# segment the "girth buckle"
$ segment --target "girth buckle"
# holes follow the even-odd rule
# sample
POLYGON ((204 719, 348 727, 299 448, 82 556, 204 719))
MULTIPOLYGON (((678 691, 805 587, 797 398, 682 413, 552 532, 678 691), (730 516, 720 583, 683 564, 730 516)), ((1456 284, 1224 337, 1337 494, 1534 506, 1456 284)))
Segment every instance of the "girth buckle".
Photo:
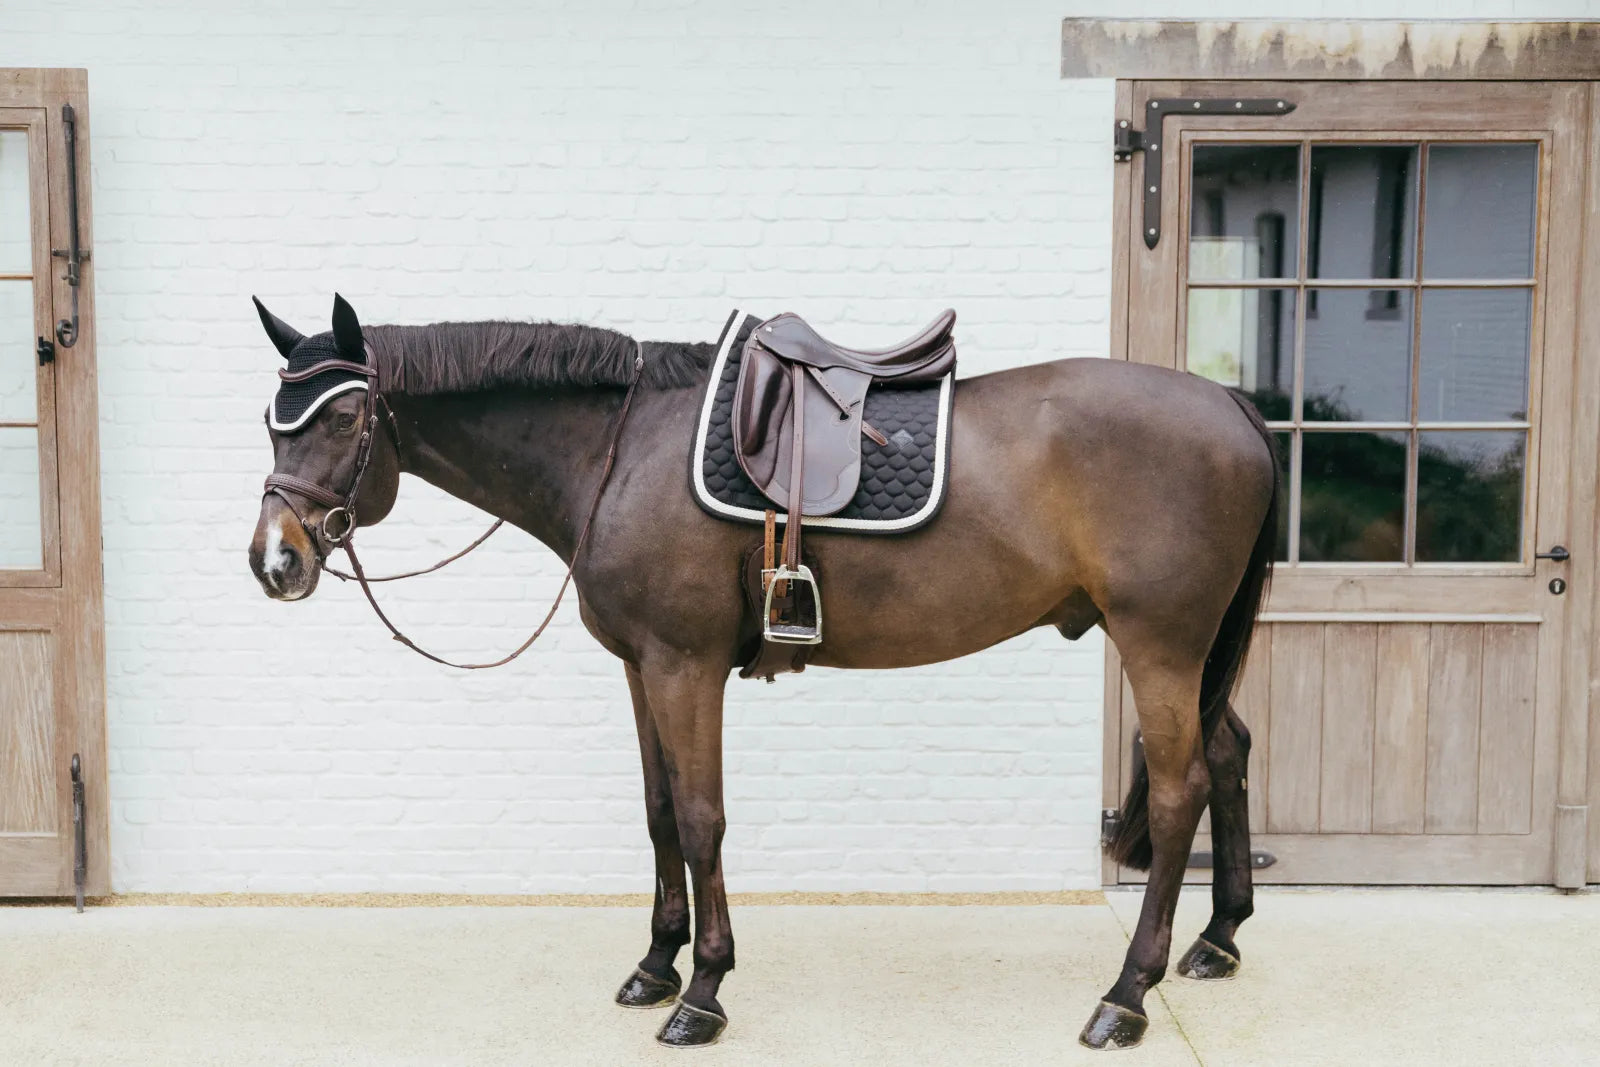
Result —
POLYGON ((793 568, 781 563, 776 567, 762 572, 765 589, 763 638, 768 641, 787 644, 816 645, 822 642, 822 610, 819 587, 810 568, 802 563, 793 568), (802 589, 808 591, 808 597, 802 594, 802 589), (789 614, 783 613, 786 606, 789 614))

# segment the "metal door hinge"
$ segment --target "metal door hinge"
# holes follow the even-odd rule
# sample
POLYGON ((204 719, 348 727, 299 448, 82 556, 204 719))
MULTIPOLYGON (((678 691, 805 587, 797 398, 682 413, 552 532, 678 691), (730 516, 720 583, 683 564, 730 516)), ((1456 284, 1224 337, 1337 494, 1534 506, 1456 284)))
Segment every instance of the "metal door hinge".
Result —
POLYGON ((84 910, 87 863, 85 796, 80 756, 75 752, 71 758, 70 767, 74 837, 74 878, 76 911, 80 913, 84 910))
POLYGON ((90 259, 90 252, 80 246, 80 228, 78 194, 77 149, 77 122, 75 112, 71 104, 63 104, 61 117, 65 147, 69 228, 68 234, 69 248, 52 250, 52 256, 65 260, 66 270, 65 277, 71 292, 71 319, 61 319, 56 326, 56 341, 64 348, 72 348, 78 340, 80 323, 79 310, 79 291, 82 279, 81 266, 90 259))
POLYGON ((1144 111, 1150 117, 1145 130, 1134 128, 1131 119, 1118 119, 1114 127, 1114 160, 1121 162, 1129 161, 1134 151, 1143 151, 1145 155, 1142 234, 1147 247, 1154 249, 1159 242, 1161 231, 1161 210, 1162 168, 1160 156, 1164 119, 1171 114, 1196 114, 1207 115, 1230 114, 1258 116, 1279 115, 1295 110, 1295 103, 1281 98, 1186 98, 1159 98, 1148 101, 1144 111))
POLYGON ((49 339, 41 336, 36 339, 36 352, 39 365, 43 366, 55 362, 55 343, 49 339))
MULTIPOLYGON (((1274 854, 1261 850, 1252 850, 1249 855, 1251 869, 1259 870, 1267 868, 1276 863, 1276 858, 1274 854)), ((1196 851, 1191 854, 1188 863, 1188 868, 1213 868, 1215 864, 1214 852, 1208 851, 1196 851)))
POLYGON ((1120 827, 1120 810, 1107 808, 1102 810, 1101 829, 1101 842, 1103 848, 1110 845, 1120 827))

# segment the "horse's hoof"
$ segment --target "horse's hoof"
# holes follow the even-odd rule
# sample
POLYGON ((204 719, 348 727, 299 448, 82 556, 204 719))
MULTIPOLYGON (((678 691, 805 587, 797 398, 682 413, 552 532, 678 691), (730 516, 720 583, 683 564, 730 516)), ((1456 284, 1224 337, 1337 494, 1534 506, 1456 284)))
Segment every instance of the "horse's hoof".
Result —
POLYGON ((728 1020, 718 1013, 701 1009, 680 1001, 676 1009, 657 1033, 657 1041, 664 1046, 675 1048, 687 1048, 707 1046, 716 1042, 726 1028, 728 1020))
POLYGON ((1093 1050, 1122 1049, 1131 1048, 1140 1044, 1148 1026, 1148 1018, 1144 1015, 1127 1008, 1102 1000, 1094 1014, 1079 1036, 1079 1043, 1093 1050))
POLYGON ((665 1006, 673 1002, 681 990, 681 978, 674 969, 669 968, 670 979, 659 977, 637 968, 616 993, 615 1002, 624 1008, 647 1009, 665 1006))
POLYGON ((1178 972, 1182 977, 1204 981, 1221 981, 1235 978, 1240 968, 1240 960, 1233 954, 1213 944, 1202 937, 1198 939, 1179 961, 1178 972))

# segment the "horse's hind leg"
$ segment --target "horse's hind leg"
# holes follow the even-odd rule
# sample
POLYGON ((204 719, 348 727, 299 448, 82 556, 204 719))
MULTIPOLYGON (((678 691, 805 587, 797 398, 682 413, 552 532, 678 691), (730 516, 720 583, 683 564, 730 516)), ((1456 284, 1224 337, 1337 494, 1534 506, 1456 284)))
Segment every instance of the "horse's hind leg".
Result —
MULTIPOLYGON (((1153 856, 1140 917, 1120 975, 1080 1035, 1080 1043, 1095 1049, 1129 1047, 1139 1043, 1149 1023, 1143 1004, 1145 994, 1164 976, 1169 956, 1174 913, 1195 831, 1210 788, 1210 777, 1202 751, 1199 703, 1203 656, 1188 663, 1174 663, 1169 649, 1153 649, 1151 655, 1133 656, 1130 649, 1123 654, 1138 712, 1149 781, 1148 808, 1149 832, 1153 856)), ((1119 640, 1119 648, 1132 643, 1119 640)))
POLYGON ((638 670, 629 664, 626 671, 632 697, 641 753, 649 835, 654 846, 656 876, 649 951, 615 995, 617 1004, 631 1008, 652 1008, 673 1004, 683 983, 673 964, 680 948, 690 940, 689 908, 685 861, 681 849, 666 761, 638 670))
POLYGON ((1207 742, 1205 752, 1211 778, 1209 798, 1214 855, 1213 912, 1209 925, 1177 965, 1180 976, 1202 980, 1232 979, 1240 967, 1240 953, 1233 939, 1240 924, 1254 912, 1247 792, 1247 767, 1251 735, 1231 706, 1207 742))

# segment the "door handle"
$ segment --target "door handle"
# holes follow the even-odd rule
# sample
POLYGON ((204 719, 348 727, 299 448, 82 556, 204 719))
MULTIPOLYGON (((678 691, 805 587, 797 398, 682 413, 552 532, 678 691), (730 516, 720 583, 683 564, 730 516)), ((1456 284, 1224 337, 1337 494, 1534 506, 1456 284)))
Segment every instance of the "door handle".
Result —
POLYGON ((1566 562, 1571 558, 1571 554, 1567 548, 1561 545, 1554 545, 1549 552, 1541 553, 1536 553, 1536 559, 1548 559, 1558 562, 1566 562))

